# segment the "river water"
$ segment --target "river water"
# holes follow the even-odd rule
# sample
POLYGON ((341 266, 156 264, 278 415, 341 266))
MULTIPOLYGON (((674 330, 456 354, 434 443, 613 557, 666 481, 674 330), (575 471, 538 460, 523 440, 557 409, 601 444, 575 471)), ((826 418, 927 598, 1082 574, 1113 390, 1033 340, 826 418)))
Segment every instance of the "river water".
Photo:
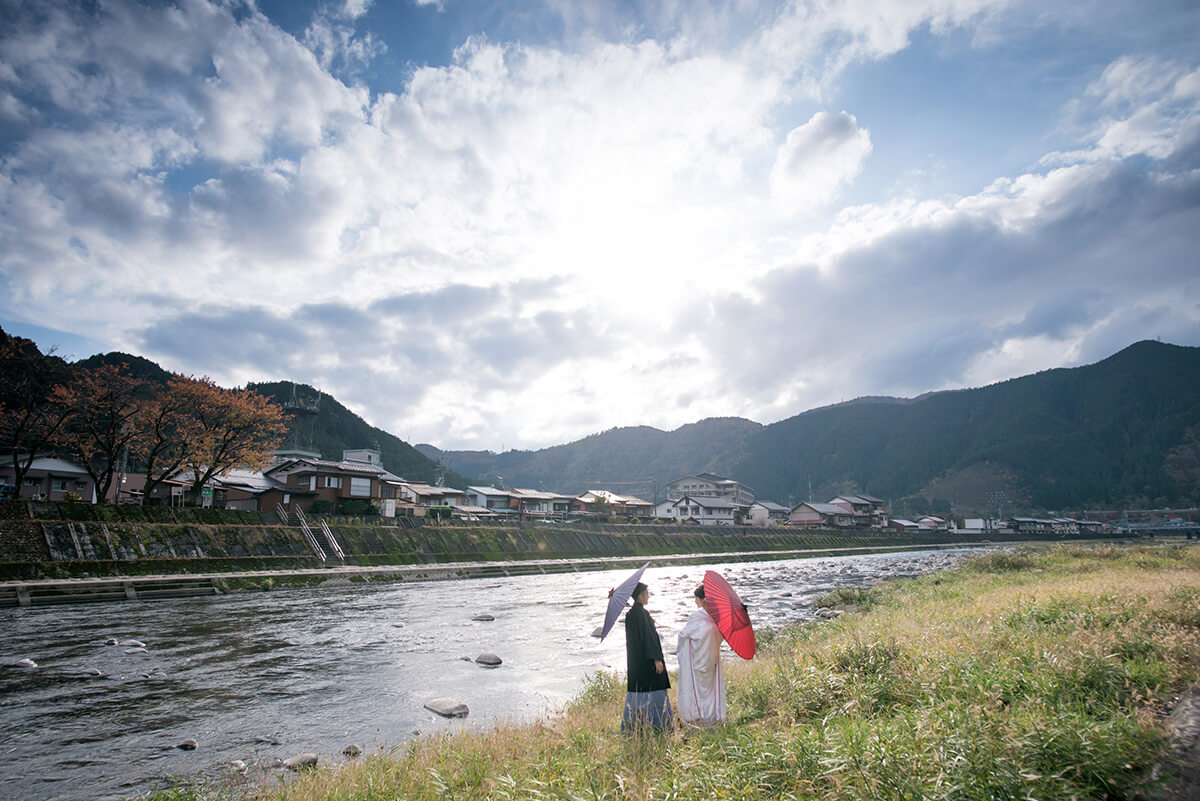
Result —
MULTIPOLYGON (((622 570, 401 584, 359 584, 181 599, 0 609, 0 798, 30 801, 116 799, 169 785, 174 777, 217 777, 233 759, 249 764, 251 775, 299 752, 318 752, 323 763, 340 760, 343 746, 355 742, 367 751, 399 744, 417 734, 511 719, 525 720, 560 709, 596 670, 624 669, 624 640, 620 623, 602 643, 591 634, 603 621, 607 591, 632 571, 622 570), (438 696, 461 700, 471 708, 466 720, 443 720, 422 707, 438 696), (470 661, 485 651, 501 656, 503 665, 488 670, 470 661), (193 752, 174 747, 189 737, 200 744, 193 752), (109 639, 141 641, 146 647, 105 644, 109 639), (22 659, 34 660, 36 669, 18 665, 22 659)), ((969 550, 955 550, 716 564, 749 606, 758 629, 814 617, 813 598, 836 587, 916 575, 952 566, 969 550)), ((649 605, 674 669, 675 638, 692 609, 691 591, 702 579, 705 566, 669 566, 648 568, 643 580, 652 588, 649 605)))

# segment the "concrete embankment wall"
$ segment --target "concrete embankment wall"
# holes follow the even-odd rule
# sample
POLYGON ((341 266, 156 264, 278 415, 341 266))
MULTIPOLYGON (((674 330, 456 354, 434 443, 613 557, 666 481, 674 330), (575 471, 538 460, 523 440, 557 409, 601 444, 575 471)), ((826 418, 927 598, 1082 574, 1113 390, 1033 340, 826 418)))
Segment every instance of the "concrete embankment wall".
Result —
MULTIPOLYGON (((19 502, 0 502, 0 579, 305 568, 321 566, 299 526, 282 524, 272 515, 254 512, 19 502)), ((358 518, 329 518, 329 528, 345 554, 346 565, 394 565, 450 562, 806 550, 891 546, 936 545, 962 541, 958 534, 892 535, 884 532, 648 525, 467 525, 451 524, 404 527, 358 518)), ((327 554, 333 553, 316 521, 313 532, 327 554)))

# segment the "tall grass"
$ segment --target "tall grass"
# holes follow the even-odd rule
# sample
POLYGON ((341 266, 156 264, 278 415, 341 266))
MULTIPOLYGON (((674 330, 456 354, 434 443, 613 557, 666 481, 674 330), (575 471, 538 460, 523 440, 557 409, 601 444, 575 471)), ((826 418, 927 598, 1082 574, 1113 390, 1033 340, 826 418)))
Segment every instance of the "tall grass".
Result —
MULTIPOLYGON (((625 683, 614 674, 597 674, 561 715, 535 724, 424 738, 349 766, 320 770, 280 786, 250 790, 255 801, 420 801, 427 799, 926 799, 1113 799, 1133 796, 1167 750, 1161 716, 1172 695, 1200 678, 1200 548, 1060 549, 988 555, 959 571, 873 588, 870 612, 785 630, 765 640, 754 663, 727 662, 730 720, 717 729, 629 737, 617 731, 625 683)), ((191 798, 217 798, 211 790, 195 789, 191 798)))

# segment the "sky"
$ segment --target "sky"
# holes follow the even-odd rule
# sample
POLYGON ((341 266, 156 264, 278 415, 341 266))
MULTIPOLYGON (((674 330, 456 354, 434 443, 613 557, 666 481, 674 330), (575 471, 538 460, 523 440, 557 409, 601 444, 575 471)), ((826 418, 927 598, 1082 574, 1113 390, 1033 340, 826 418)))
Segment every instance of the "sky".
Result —
POLYGON ((1130 2, 997 0, 597 1, 343 0, 0 2, 0 326, 72 360, 116 349, 228 386, 286 379, 313 385, 403 440, 454 449, 542 448, 624 425, 670 429, 711 416, 740 416, 767 423, 849 398, 978 386, 1055 367, 1093 363, 1142 338, 1200 346, 1200 5, 1191 0, 1130 2))

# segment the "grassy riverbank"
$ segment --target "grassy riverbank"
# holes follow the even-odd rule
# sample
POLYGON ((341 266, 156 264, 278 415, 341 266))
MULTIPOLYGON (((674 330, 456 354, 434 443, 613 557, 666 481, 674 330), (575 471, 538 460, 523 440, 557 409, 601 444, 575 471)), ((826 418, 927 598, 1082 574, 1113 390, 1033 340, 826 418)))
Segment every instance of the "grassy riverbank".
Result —
POLYGON ((991 553, 962 570, 879 587, 852 598, 858 610, 833 622, 798 626, 764 638, 755 662, 727 664, 730 721, 716 730, 630 738, 616 731, 624 692, 620 677, 600 674, 562 714, 540 723, 419 739, 395 750, 331 769, 321 769, 274 787, 187 788, 159 794, 158 799, 254 798, 264 801, 380 801, 460 798, 661 799, 1069 799, 1129 798, 1135 794, 1169 750, 1162 716, 1174 696, 1200 679, 1200 547, 1128 548, 1097 546, 991 553))

